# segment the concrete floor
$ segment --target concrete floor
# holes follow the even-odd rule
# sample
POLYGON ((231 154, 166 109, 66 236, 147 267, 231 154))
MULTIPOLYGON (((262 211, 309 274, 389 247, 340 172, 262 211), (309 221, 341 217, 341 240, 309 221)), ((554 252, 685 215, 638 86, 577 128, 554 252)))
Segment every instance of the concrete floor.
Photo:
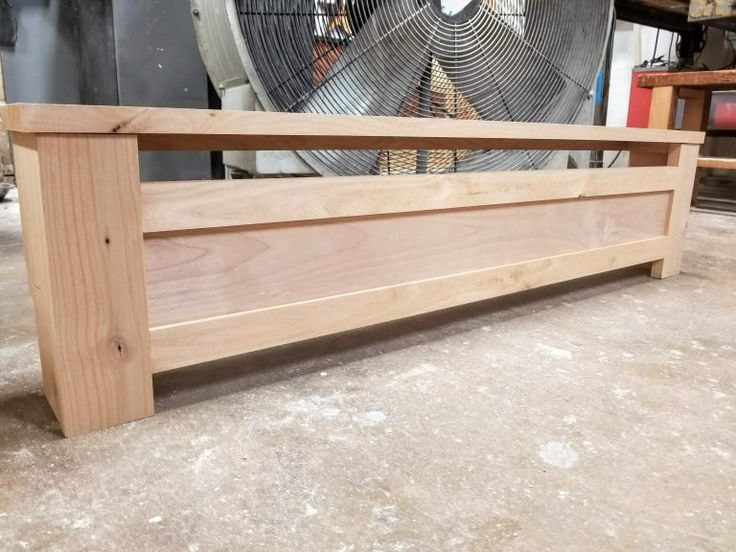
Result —
POLYGON ((650 280, 642 269, 629 270, 387 326, 224 361, 210 367, 165 374, 155 379, 157 417, 75 439, 63 440, 41 393, 40 369, 20 242, 16 195, 0 206, 0 546, 1 550, 388 550, 736 550, 736 217, 692 213, 683 275, 666 281, 650 280))

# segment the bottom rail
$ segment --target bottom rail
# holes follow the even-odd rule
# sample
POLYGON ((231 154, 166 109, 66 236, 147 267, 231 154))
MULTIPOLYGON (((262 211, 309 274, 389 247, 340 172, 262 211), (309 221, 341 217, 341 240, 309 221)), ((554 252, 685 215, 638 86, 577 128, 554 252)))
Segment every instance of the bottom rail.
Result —
POLYGON ((162 372, 185 366, 395 320, 561 282, 568 280, 655 261, 662 258, 666 250, 667 237, 658 237, 618 245, 554 256, 391 286, 377 288, 189 322, 151 328, 153 372, 162 372))

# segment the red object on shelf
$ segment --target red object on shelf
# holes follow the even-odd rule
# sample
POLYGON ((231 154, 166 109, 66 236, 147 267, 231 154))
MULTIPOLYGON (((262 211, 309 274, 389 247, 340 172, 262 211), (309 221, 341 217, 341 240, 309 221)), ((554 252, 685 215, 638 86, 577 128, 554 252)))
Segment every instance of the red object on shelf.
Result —
POLYGON ((710 119, 709 128, 713 130, 736 130, 736 93, 730 92, 725 93, 718 93, 713 95, 710 119))
POLYGON ((667 70, 663 69, 650 69, 635 68, 632 72, 632 76, 627 123, 627 127, 636 128, 647 128, 648 126, 651 100, 652 96, 652 89, 648 88, 639 88, 638 81, 639 76, 648 74, 659 73, 667 70))

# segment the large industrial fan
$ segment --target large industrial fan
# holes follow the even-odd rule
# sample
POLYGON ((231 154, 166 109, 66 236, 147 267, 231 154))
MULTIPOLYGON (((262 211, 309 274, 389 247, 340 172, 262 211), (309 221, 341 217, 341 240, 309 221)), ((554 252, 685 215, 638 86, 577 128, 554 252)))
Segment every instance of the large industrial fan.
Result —
MULTIPOLYGON (((581 111, 592 102, 593 90, 610 30, 613 2, 609 0, 193 0, 193 14, 202 54, 210 76, 223 95, 223 107, 280 111, 568 123, 578 121, 581 111)), ((548 165, 551 153, 534 151, 322 151, 267 158, 265 163, 241 162, 250 173, 297 173, 311 170, 325 174, 411 173, 530 169, 548 165)))

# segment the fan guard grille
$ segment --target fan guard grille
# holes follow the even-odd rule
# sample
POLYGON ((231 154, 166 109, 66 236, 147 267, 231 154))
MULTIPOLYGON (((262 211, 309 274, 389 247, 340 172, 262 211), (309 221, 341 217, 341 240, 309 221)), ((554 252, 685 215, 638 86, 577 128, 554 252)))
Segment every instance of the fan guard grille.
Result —
MULTIPOLYGON (((264 107, 273 111, 421 117, 573 123, 583 104, 589 100, 608 35, 612 13, 611 0, 235 0, 247 51, 250 78, 264 107)), ((324 173, 343 174, 484 171, 540 168, 549 161, 550 151, 322 151, 305 154, 308 161, 324 173)))

